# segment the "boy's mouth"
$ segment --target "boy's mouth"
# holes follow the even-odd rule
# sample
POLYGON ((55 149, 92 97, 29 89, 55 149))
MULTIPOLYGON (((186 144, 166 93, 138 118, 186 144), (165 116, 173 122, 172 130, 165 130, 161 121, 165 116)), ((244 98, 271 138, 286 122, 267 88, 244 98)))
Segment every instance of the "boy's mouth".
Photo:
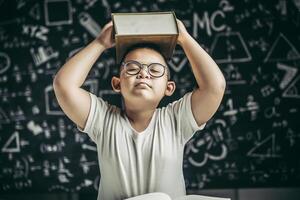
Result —
POLYGON ((145 85, 149 87, 150 89, 151 87, 148 83, 144 82, 137 82, 139 83, 135 84, 135 87, 141 85, 145 85))

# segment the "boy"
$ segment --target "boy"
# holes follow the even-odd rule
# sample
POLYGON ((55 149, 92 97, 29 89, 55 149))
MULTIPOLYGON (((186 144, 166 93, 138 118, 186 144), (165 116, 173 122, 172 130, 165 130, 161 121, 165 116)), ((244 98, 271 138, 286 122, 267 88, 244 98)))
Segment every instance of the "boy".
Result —
POLYGON ((180 99, 162 108, 156 109, 163 96, 171 96, 175 89, 175 83, 169 80, 167 62, 157 48, 150 46, 133 48, 127 52, 120 67, 120 77, 113 77, 111 82, 113 90, 121 94, 124 101, 124 111, 81 88, 92 66, 103 51, 114 46, 115 42, 111 39, 112 21, 105 25, 99 36, 92 42, 68 61, 57 73, 53 83, 55 94, 59 104, 64 112, 77 126, 80 131, 87 133, 97 146, 101 178, 99 187, 98 200, 119 200, 131 197, 135 199, 166 199, 168 194, 172 199, 186 195, 182 166, 184 145, 193 135, 197 131, 203 129, 207 121, 213 116, 220 104, 225 90, 225 80, 219 68, 212 59, 189 34, 181 21, 177 20, 179 31, 177 44, 181 45, 190 62, 199 88, 186 94, 180 99))

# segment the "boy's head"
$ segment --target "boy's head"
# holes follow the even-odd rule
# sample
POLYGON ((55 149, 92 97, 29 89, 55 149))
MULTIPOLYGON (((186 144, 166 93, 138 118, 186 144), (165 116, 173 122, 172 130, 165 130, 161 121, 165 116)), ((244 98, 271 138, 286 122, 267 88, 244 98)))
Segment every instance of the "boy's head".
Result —
POLYGON ((134 109, 152 109, 156 108, 161 100, 165 96, 171 96, 175 90, 175 83, 169 80, 170 76, 170 72, 168 67, 166 58, 164 57, 159 48, 159 47, 153 44, 145 43, 140 43, 130 47, 125 53, 121 61, 119 77, 113 77, 111 83, 114 91, 122 94, 124 101, 126 107, 134 107, 134 109))
POLYGON ((168 60, 165 56, 161 51, 161 48, 157 45, 153 43, 138 43, 129 47, 125 52, 119 64, 120 66, 120 72, 121 72, 123 65, 121 64, 125 61, 127 54, 137 49, 144 48, 153 50, 159 53, 163 59, 166 67, 167 72, 168 80, 170 80, 170 72, 169 68, 167 64, 168 60))

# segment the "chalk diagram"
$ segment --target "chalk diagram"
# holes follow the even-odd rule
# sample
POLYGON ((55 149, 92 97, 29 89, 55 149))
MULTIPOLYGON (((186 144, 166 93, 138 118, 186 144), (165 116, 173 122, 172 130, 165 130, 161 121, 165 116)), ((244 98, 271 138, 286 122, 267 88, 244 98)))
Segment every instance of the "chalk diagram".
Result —
POLYGON ((172 58, 169 62, 170 63, 168 63, 171 68, 177 73, 181 71, 184 66, 185 66, 188 61, 184 53, 185 52, 183 52, 179 50, 175 50, 172 58))
POLYGON ((280 33, 273 44, 272 45, 265 59, 264 58, 264 62, 271 62, 286 61, 295 60, 300 58, 300 54, 299 53, 292 43, 288 40, 284 34, 280 33))
POLYGON ((272 158, 281 157, 277 150, 275 140, 276 142, 276 136, 275 134, 271 134, 263 140, 259 142, 256 142, 255 146, 251 149, 248 151, 247 156, 249 157, 268 158, 272 158))
POLYGON ((216 35, 210 49, 211 49, 210 52, 212 56, 217 63, 234 63, 247 62, 252 60, 252 57, 245 43, 243 38, 239 32, 229 32, 227 33, 220 33, 216 35))

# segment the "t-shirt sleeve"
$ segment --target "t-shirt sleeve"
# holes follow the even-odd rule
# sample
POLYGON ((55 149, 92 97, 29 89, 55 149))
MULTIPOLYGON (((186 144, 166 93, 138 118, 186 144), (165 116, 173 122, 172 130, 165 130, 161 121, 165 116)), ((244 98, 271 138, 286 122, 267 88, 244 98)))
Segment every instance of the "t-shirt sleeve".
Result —
POLYGON ((173 102, 174 103, 169 104, 168 108, 172 116, 175 123, 176 130, 181 138, 183 144, 184 144, 193 136, 195 132, 201 130, 205 127, 206 123, 202 123, 199 127, 196 121, 192 112, 191 104, 191 100, 192 92, 187 92, 183 97, 178 100, 173 102))
POLYGON ((99 138, 99 134, 101 134, 103 129, 102 127, 104 123, 105 116, 108 114, 109 108, 109 104, 101 98, 91 93, 89 93, 91 100, 91 104, 87 120, 84 128, 82 130, 77 124, 77 129, 82 132, 87 133, 92 140, 93 141, 96 143, 97 139, 98 136, 99 138))

